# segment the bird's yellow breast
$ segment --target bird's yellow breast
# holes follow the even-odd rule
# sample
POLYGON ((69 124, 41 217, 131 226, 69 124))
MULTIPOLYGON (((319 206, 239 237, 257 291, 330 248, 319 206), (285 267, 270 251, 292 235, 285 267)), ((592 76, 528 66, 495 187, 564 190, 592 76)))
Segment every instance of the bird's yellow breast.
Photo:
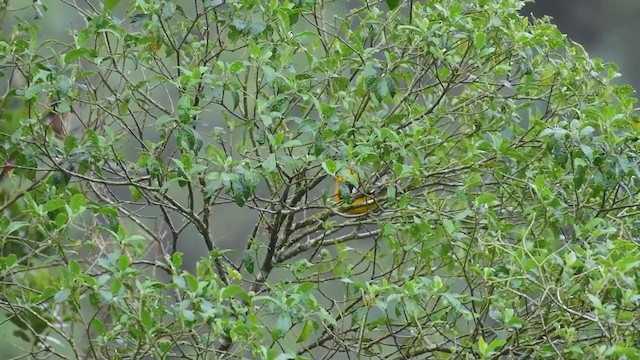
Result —
MULTIPOLYGON (((378 205, 374 200, 374 196, 357 193, 353 193, 352 191, 353 198, 350 199, 350 206, 346 212, 352 215, 358 215, 366 213, 379 207, 378 205), (363 206, 355 206, 361 204, 363 206)), ((341 187, 342 184, 347 184, 351 187, 353 186, 342 176, 336 176, 333 200, 337 203, 343 202, 341 187)), ((345 170, 357 179, 358 177, 356 173, 350 169, 345 170)))

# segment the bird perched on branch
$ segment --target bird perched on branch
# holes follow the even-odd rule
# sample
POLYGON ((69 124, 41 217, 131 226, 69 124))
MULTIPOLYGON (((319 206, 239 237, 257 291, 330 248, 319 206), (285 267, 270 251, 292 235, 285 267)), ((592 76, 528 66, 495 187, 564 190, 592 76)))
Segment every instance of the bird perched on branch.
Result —
POLYGON ((384 186, 384 179, 380 178, 375 181, 371 181, 372 185, 372 189, 369 189, 361 183, 357 173, 351 169, 346 168, 342 175, 336 176, 335 188, 333 198, 338 203, 343 203, 346 213, 352 215, 358 215, 365 214, 380 208, 384 204, 385 200, 376 197, 384 186))
MULTIPOLYGON (((69 123, 69 112, 61 113, 57 110, 60 102, 56 100, 50 103, 49 108, 41 118, 40 122, 46 126, 50 127, 56 137, 61 140, 67 136, 69 123)), ((15 157, 11 157, 7 162, 0 172, 0 181, 6 176, 14 170, 16 163, 15 157)))
POLYGON ((55 136, 59 139, 63 139, 67 136, 68 132, 69 120, 69 112, 62 113, 58 112, 59 101, 51 102, 50 109, 42 116, 41 121, 42 123, 49 126, 52 130, 55 136))

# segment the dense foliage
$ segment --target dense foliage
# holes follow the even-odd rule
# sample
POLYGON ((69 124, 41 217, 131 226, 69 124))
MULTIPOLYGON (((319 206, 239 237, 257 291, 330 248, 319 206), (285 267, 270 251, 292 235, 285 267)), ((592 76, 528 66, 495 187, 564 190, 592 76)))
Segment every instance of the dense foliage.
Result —
MULTIPOLYGON (((199 0, 189 4, 167 0, 105 1, 103 6, 87 6, 64 0, 54 2, 85 21, 65 39, 54 39, 31 19, 22 19, 0 44, 0 69, 3 82, 3 162, 15 157, 16 169, 3 182, 5 216, 0 220, 2 294, 0 305, 26 353, 74 358, 352 358, 595 358, 639 358, 640 251, 638 247, 638 128, 631 87, 615 85, 616 67, 591 58, 545 20, 528 19, 517 14, 523 3, 515 0, 448 0, 363 2, 342 12, 343 4, 319 0, 199 0), (216 238, 218 219, 240 206, 247 235, 230 250, 216 238), (52 107, 45 99, 57 101, 55 110, 73 115, 69 135, 59 140, 38 119, 52 107), (355 212, 347 187, 373 193, 374 210, 355 212), (186 264, 182 251, 206 245, 197 264, 186 264), (336 203, 334 179, 345 180, 337 189, 343 196, 336 203)), ((33 3, 45 19, 49 12, 33 3)))

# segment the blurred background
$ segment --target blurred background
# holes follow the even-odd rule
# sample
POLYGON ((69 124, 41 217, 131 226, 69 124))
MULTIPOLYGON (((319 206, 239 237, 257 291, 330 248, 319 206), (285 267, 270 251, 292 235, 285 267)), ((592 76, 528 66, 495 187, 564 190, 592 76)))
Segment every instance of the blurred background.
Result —
POLYGON ((552 22, 571 39, 584 47, 592 57, 602 58, 605 62, 616 62, 622 75, 617 81, 630 84, 636 89, 640 88, 640 71, 637 65, 640 61, 640 42, 637 42, 640 29, 640 23, 637 18, 640 14, 640 1, 634 0, 538 0, 534 3, 529 4, 522 10, 522 15, 533 15, 538 18, 547 15, 553 18, 552 22))

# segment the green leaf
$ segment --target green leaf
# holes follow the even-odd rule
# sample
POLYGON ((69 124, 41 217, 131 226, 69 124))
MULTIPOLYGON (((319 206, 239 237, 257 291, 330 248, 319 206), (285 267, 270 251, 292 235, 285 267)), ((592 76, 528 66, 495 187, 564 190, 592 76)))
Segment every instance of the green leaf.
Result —
POLYGON ((593 305, 596 310, 604 308, 603 307, 601 300, 597 297, 591 294, 587 294, 587 296, 593 305))
POLYGON ((130 258, 126 255, 122 255, 118 258, 117 262, 117 266, 120 271, 124 271, 130 266, 131 262, 130 258))
POLYGON ((487 357, 488 356, 487 345, 483 337, 479 337, 478 340, 478 349, 483 358, 487 357))
POLYGON ((96 331, 97 334, 102 335, 106 332, 105 331, 106 328, 104 323, 96 317, 94 317, 91 321, 91 328, 96 331))
POLYGON ((106 11, 110 11, 114 8, 119 4, 120 0, 105 0, 104 5, 104 7, 106 11))
POLYGON ((187 284, 188 289, 192 292, 196 292, 198 290, 199 284, 198 279, 194 276, 188 273, 187 272, 184 276, 185 279, 187 284))
POLYGON ((280 314, 277 321, 275 325, 275 329, 277 330, 276 334, 277 334, 279 338, 284 337, 285 334, 288 333, 291 328, 292 324, 291 316, 286 311, 281 313, 280 314))
POLYGON ((244 289, 239 285, 235 284, 231 284, 223 289, 221 293, 221 297, 222 299, 226 299, 240 295, 244 295, 241 297, 245 297, 246 293, 244 289))
POLYGON ((181 266, 183 261, 183 254, 180 252, 176 252, 172 254, 171 259, 171 263, 175 269, 182 267, 181 266))
POLYGON ((580 147, 582 151, 588 160, 593 161, 593 150, 590 146, 583 144, 581 144, 580 147))
POLYGON ((66 212, 61 212, 56 215, 54 222, 56 226, 56 229, 61 229, 66 225, 68 224, 69 217, 66 212))
POLYGON ((296 342, 299 343, 303 342, 308 339, 313 332, 314 328, 314 322, 309 319, 307 319, 299 336, 296 342))
POLYGON ((30 100, 34 98, 44 89, 44 85, 33 85, 28 88, 25 91, 24 95, 25 99, 30 100))
POLYGON ((640 360, 640 350, 636 347, 632 347, 626 346, 622 344, 617 344, 610 347, 605 351, 604 355, 607 357, 614 357, 622 359, 635 360, 640 360))
POLYGON ((113 296, 117 296, 119 295, 123 288, 122 280, 118 278, 114 278, 112 281, 110 289, 111 293, 113 296))
POLYGON ((266 128, 272 125, 273 123, 273 116, 270 114, 262 114, 258 117, 260 117, 260 119, 266 128))
POLYGON ((277 78, 277 74, 275 70, 271 67, 266 65, 262 65, 261 68, 265 81, 269 84, 273 84, 274 82, 277 78))
POLYGON ((477 204, 480 205, 488 204, 492 204, 497 201, 497 196, 493 194, 487 193, 488 194, 483 194, 477 197, 476 200, 477 204))
POLYGON ((444 81, 445 80, 450 76, 452 72, 450 68, 446 67, 440 67, 437 72, 438 78, 440 81, 444 81))
POLYGON ((80 274, 82 270, 80 265, 77 260, 71 259, 70 258, 69 265, 69 269, 70 273, 74 275, 78 275, 80 274))
POLYGON ((61 303, 67 300, 71 294, 71 290, 66 288, 65 289, 59 290, 54 296, 54 302, 57 304, 61 303))
POLYGON ((65 207, 66 203, 65 200, 58 198, 47 201, 43 206, 43 210, 46 212, 49 212, 65 207))
POLYGON ((254 273, 255 265, 255 261, 252 255, 247 252, 245 255, 243 262, 242 262, 245 268, 249 274, 253 274, 254 273))
POLYGON ((266 28, 266 24, 262 22, 252 22, 247 28, 247 33, 252 37, 257 37, 257 35, 261 34, 266 28))
POLYGON ((273 172, 276 168, 276 159, 275 154, 270 154, 267 158, 261 165, 264 170, 269 173, 273 172))
POLYGON ((74 214, 77 214, 81 212, 85 209, 84 205, 86 204, 86 199, 82 193, 77 193, 72 196, 70 202, 70 207, 74 214))
POLYGON ((487 350, 489 354, 494 353, 497 349, 501 348, 506 344, 506 340, 504 339, 496 338, 489 343, 487 347, 487 350))
POLYGON ((77 59, 82 56, 91 56, 92 54, 90 49, 84 48, 79 48, 81 49, 76 49, 64 54, 64 61, 67 65, 71 63, 77 59))
POLYGON ((454 223, 449 219, 443 219, 442 221, 447 234, 451 235, 456 231, 456 227, 454 223))
POLYGON ((579 158, 575 158, 574 161, 574 168, 575 168, 573 181, 574 179, 574 185, 578 190, 585 183, 587 172, 587 164, 583 159, 579 158))
POLYGON ((382 102, 387 95, 389 94, 389 90, 388 83, 386 78, 379 78, 375 85, 374 90, 374 94, 376 98, 379 102, 382 102))
POLYGON ((640 258, 638 258, 637 254, 635 254, 631 256, 628 256, 617 262, 615 263, 616 267, 620 272, 625 273, 632 269, 637 268, 640 264, 640 258))
POLYGON ((485 33, 480 31, 481 32, 479 32, 475 34, 475 46, 478 48, 484 48, 486 41, 486 35, 485 33))
POLYGON ((326 150, 326 148, 325 144, 320 136, 316 136, 315 138, 314 145, 314 149, 313 153, 315 156, 319 156, 323 154, 326 150))
POLYGON ((176 141, 181 148, 183 149, 192 151, 197 154, 202 148, 204 142, 200 133, 190 126, 182 126, 178 131, 176 137, 176 141))
POLYGON ((180 314, 184 320, 188 322, 192 322, 196 320, 196 318, 195 313, 191 310, 187 309, 183 309, 180 314))
POLYGON ((95 214, 99 214, 104 215, 108 217, 112 217, 114 218, 118 216, 118 211, 112 207, 110 206, 99 206, 95 208, 94 207, 93 211, 95 214))
POLYGON ((333 176, 335 176, 336 173, 338 169, 337 164, 331 159, 326 159, 322 164, 323 169, 329 174, 333 176))
POLYGON ((153 317, 146 307, 143 306, 140 312, 140 315, 141 321, 145 329, 149 330, 153 328, 154 326, 154 322, 153 317))
POLYGON ((30 224, 28 222, 18 221, 14 221, 16 222, 11 222, 7 228, 6 233, 8 235, 9 235, 21 229, 21 228, 28 227, 30 224))
POLYGON ((181 276, 174 275, 173 277, 172 275, 172 282, 180 289, 185 289, 187 286, 185 279, 181 276))
POLYGON ((243 61, 237 60, 239 61, 234 61, 229 67, 229 72, 234 75, 241 73, 244 69, 244 65, 245 66, 243 61))
POLYGON ((390 76, 386 76, 385 79, 387 83, 388 92, 392 99, 396 94, 396 89, 395 84, 393 80, 390 76))
POLYGON ((398 7, 400 0, 385 0, 387 5, 391 11, 398 7))
POLYGON ((462 307, 462 304, 460 300, 456 298, 456 296, 452 294, 448 293, 444 293, 443 296, 452 306, 454 309, 459 311, 462 307))
POLYGON ((368 86, 371 86, 375 84, 378 79, 378 73, 374 63, 367 63, 363 71, 363 75, 365 80, 365 84, 368 86))

